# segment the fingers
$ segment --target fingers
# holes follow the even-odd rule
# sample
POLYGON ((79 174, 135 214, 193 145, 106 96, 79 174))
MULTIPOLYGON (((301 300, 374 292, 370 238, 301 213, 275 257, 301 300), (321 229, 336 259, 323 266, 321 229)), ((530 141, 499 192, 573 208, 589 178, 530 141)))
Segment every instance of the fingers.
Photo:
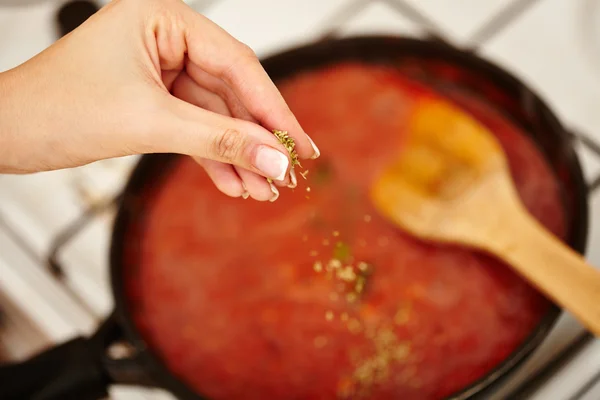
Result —
MULTIPOLYGON (((203 167, 219 191, 231 197, 247 197, 247 193, 242 180, 232 165, 226 164, 220 162, 202 158, 194 157, 195 161, 203 167)), ((196 85, 184 72, 178 77, 173 86, 173 94, 200 107, 212 110, 227 115, 229 111, 224 101, 218 96, 203 88, 196 85)))
POLYGON ((274 185, 270 184, 262 177, 252 172, 239 167, 234 168, 243 181, 247 191, 253 199, 261 201, 275 201, 279 196, 279 191, 274 185))
POLYGON ((194 158, 205 170, 217 188, 225 194, 231 197, 239 197, 245 195, 245 189, 241 179, 231 165, 221 163, 216 161, 194 157, 194 158))
POLYGON ((174 96, 199 107, 208 110, 227 116, 230 116, 230 110, 224 99, 205 87, 199 86, 184 70, 178 77, 173 84, 172 91, 174 96))
MULTIPOLYGON (((238 98, 231 88, 221 80, 211 75, 192 63, 188 63, 186 70, 187 74, 186 75, 190 85, 192 81, 199 86, 207 89, 221 98, 226 105, 231 116, 253 122, 257 122, 254 118, 238 98)), ((221 113, 220 111, 210 109, 213 111, 221 113)))
MULTIPOLYGON (((231 89, 222 81, 213 77, 196 66, 191 66, 187 72, 183 72, 178 78, 173 87, 173 93, 176 97, 203 108, 226 116, 232 115, 236 118, 244 119, 251 122, 256 122, 253 118, 237 98, 231 89)), ((296 178, 294 172, 290 170, 290 174, 282 181, 273 182, 278 186, 282 186, 295 187, 296 178)), ((257 178, 264 179, 253 173, 257 178)), ((251 194, 252 190, 248 189, 251 194)))
POLYGON ((203 70, 225 82, 256 120, 270 129, 276 129, 287 130, 289 134, 296 142, 296 149, 300 158, 315 158, 319 156, 319 150, 305 133, 292 113, 274 84, 262 67, 253 51, 206 18, 194 12, 189 12, 188 19, 186 37, 189 58, 192 64, 202 66, 203 70))
POLYGON ((152 143, 156 151, 163 151, 180 153, 214 160, 242 167, 265 177, 285 182, 289 171, 290 161, 288 152, 272 133, 258 125, 253 123, 220 115, 200 108, 172 96, 166 96, 160 101, 158 114, 152 128, 156 139, 152 143))
MULTIPOLYGON (((221 181, 226 179, 228 180, 241 179, 246 188, 246 194, 257 200, 264 201, 269 200, 274 201, 278 196, 278 190, 268 183, 265 178, 255 173, 238 167, 234 169, 238 173, 231 174, 233 167, 227 164, 195 158, 207 171, 217 187, 231 196, 236 196, 239 191, 236 186, 229 189, 222 188, 228 183, 221 181), (228 174, 223 173, 224 170, 229 170, 228 174), (217 168, 220 165, 228 168, 217 168)), ((184 71, 173 84, 173 93, 176 97, 198 106, 218 113, 224 115, 230 115, 231 112, 223 99, 215 94, 204 88, 197 85, 196 82, 189 77, 184 71)), ((287 177, 284 181, 278 182, 279 186, 286 186, 290 185, 290 181, 287 177)), ((290 176, 296 177, 290 172, 290 176)))

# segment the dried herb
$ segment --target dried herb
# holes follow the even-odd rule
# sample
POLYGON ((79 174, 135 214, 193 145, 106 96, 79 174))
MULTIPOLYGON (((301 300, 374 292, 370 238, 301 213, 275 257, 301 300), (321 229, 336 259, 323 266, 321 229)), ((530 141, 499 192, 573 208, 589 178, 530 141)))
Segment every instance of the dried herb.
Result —
POLYGON ((373 329, 373 327, 367 327, 367 337, 371 337, 375 350, 373 354, 363 359, 358 362, 352 376, 352 384, 350 388, 350 393, 353 393, 355 398, 367 395, 371 389, 387 380, 395 367, 399 365, 405 365, 407 357, 411 354, 411 343, 406 341, 399 340, 394 331, 388 327, 384 327, 373 329))
POLYGON ((298 157, 297 153, 294 148, 295 148, 295 141, 288 135, 287 131, 273 130, 273 133, 277 138, 284 146, 289 153, 291 160, 291 167, 293 168, 297 165, 301 167, 298 157))
POLYGON ((333 257, 338 260, 345 262, 351 255, 351 251, 349 245, 339 240, 336 244, 334 251, 333 257))
POLYGON ((329 163, 324 160, 320 160, 322 161, 318 162, 314 169, 314 180, 315 184, 319 185, 323 185, 329 182, 333 175, 333 169, 329 163))
POLYGON ((313 265, 313 269, 317 272, 321 272, 323 270, 323 266, 321 262, 320 261, 316 261, 313 265))

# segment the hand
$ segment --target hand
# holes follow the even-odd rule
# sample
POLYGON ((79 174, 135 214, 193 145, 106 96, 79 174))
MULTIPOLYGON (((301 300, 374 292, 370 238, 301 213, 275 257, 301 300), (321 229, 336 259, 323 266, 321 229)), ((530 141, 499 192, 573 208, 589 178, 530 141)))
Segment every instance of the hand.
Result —
POLYGON ((73 32, 21 66, 0 75, 0 172, 22 173, 79 166, 101 159, 135 154, 158 153, 178 153, 192 156, 203 166, 217 187, 228 196, 251 196, 258 200, 275 200, 277 189, 267 183, 266 178, 273 178, 278 185, 294 185, 288 152, 270 132, 274 129, 286 130, 296 143, 299 158, 317 158, 319 150, 302 129, 252 51, 209 20, 196 12, 180 0, 114 0, 73 32))

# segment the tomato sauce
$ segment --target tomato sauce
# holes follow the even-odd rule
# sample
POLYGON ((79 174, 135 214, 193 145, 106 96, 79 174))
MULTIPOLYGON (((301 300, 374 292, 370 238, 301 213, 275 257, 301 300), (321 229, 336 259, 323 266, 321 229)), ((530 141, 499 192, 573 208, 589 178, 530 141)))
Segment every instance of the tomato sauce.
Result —
MULTIPOLYGON (((425 243, 408 235, 377 214, 369 200, 368 190, 375 176, 398 154, 409 117, 421 100, 436 94, 389 67, 344 63, 333 67, 303 73, 277 84, 297 118, 322 151, 319 160, 302 162, 309 172, 295 190, 281 190, 281 198, 274 203, 228 198, 217 191, 201 167, 188 158, 181 158, 151 202, 139 234, 129 252, 126 284, 133 318, 145 340, 175 375, 205 397, 216 400, 293 399, 299 400, 348 398, 422 400, 443 398, 481 378, 509 356, 532 331, 549 308, 549 302, 499 261, 473 250, 425 243)), ((523 203, 537 219, 561 238, 566 233, 557 180, 534 144, 509 121, 488 107, 464 96, 461 104, 495 132, 506 152, 514 181, 523 203)))

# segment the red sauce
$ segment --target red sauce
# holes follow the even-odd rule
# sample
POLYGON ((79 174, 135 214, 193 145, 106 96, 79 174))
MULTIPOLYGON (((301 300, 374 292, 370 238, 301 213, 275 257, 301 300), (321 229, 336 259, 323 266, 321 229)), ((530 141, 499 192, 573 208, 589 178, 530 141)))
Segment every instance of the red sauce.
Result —
MULTIPOLYGON (((319 399, 350 398, 422 400, 442 398, 473 383, 509 356, 532 331, 548 309, 550 303, 500 262, 471 250, 422 243, 378 216, 368 199, 368 188, 375 175, 399 152, 408 117, 420 99, 435 95, 428 89, 407 79, 391 68, 350 64, 302 74, 278 85, 297 118, 321 149, 322 157, 314 162, 304 162, 310 173, 294 192, 285 190, 275 204, 228 198, 218 192, 202 169, 190 159, 182 158, 152 203, 130 262, 136 265, 126 277, 133 317, 144 338, 174 374, 209 399, 319 399), (370 274, 360 295, 348 302, 348 290, 354 286, 313 268, 318 261, 324 268, 333 256, 353 256, 342 265, 368 263, 370 274)), ((523 202, 538 220, 560 237, 565 229, 557 182, 537 149, 515 126, 491 110, 464 97, 463 106, 473 110, 481 121, 494 129, 507 154, 514 180, 523 202)))

